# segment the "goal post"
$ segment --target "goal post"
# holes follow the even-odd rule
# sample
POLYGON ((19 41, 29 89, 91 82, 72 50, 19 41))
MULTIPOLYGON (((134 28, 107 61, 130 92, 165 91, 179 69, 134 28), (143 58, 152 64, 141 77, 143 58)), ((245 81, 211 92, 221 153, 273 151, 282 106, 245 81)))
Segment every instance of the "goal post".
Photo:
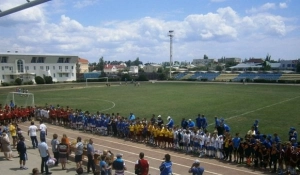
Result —
POLYGON ((34 95, 33 93, 29 93, 13 92, 9 92, 8 94, 4 105, 10 105, 11 101, 12 102, 19 107, 24 106, 22 107, 27 107, 29 106, 34 107, 35 105, 34 95))
POLYGON ((95 79, 99 80, 102 79, 106 79, 106 83, 108 83, 108 77, 101 77, 99 78, 86 78, 86 87, 88 87, 88 80, 94 80, 92 79, 96 80, 95 79))

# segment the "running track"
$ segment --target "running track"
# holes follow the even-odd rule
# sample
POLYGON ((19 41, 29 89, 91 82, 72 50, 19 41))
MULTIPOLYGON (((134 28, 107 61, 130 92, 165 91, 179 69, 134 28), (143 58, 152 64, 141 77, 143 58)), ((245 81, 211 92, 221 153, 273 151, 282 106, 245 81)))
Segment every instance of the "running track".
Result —
MULTIPOLYGON (((251 168, 247 168, 246 166, 233 164, 226 162, 213 159, 193 157, 193 156, 182 153, 156 148, 150 147, 143 144, 138 143, 134 143, 130 141, 125 141, 121 139, 105 136, 93 135, 89 133, 85 133, 81 131, 69 129, 59 126, 52 125, 47 123, 48 131, 47 139, 48 145, 51 146, 50 142, 54 133, 58 134, 59 140, 64 133, 69 137, 70 141, 75 140, 79 135, 83 140, 86 139, 93 138, 94 142, 94 146, 96 150, 104 151, 105 149, 110 150, 115 154, 118 153, 122 153, 126 164, 127 170, 126 174, 134 174, 134 165, 137 159, 140 152, 145 152, 145 158, 149 161, 150 165, 150 170, 149 174, 154 175, 159 175, 159 170, 158 168, 162 161, 162 159, 167 152, 171 155, 171 159, 173 163, 173 175, 189 175, 188 170, 196 158, 200 160, 201 164, 205 169, 205 174, 212 175, 248 175, 269 174, 265 172, 251 168)), ((27 135, 28 128, 30 124, 28 122, 24 123, 20 123, 19 125, 24 132, 24 135, 27 135)), ((37 121, 35 124, 38 125, 37 121)), ((39 133, 38 136, 39 139, 39 133)))

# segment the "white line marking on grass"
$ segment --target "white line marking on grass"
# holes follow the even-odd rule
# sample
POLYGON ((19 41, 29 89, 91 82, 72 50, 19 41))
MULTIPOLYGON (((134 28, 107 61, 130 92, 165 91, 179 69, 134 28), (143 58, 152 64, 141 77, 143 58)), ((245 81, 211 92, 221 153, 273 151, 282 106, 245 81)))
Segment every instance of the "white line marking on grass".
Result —
MULTIPOLYGON (((158 153, 165 154, 165 152, 157 151, 153 149, 149 149, 140 147, 127 144, 125 144, 118 142, 110 141, 105 139, 101 139, 101 137, 93 137, 93 139, 100 140, 100 141, 104 141, 120 145, 123 145, 135 148, 141 149, 158 153)), ((260 173, 253 172, 240 169, 226 166, 227 165, 221 165, 214 163, 208 162, 201 159, 201 162, 206 163, 210 165, 216 166, 228 169, 234 170, 251 174, 254 174, 259 175, 260 173)), ((180 158, 192 161, 194 161, 195 160, 187 157, 186 157, 175 155, 171 155, 174 157, 180 158)), ((90 134, 84 133, 77 133, 81 135, 86 135, 90 136, 90 134)), ((50 128, 52 128, 56 130, 61 130, 52 126, 47 127, 50 128)), ((65 131, 67 133, 71 133, 75 134, 73 132, 65 131)), ((150 156, 149 158, 151 158, 150 156)), ((180 166, 182 166, 181 164, 180 166)), ((207 170, 206 172, 208 172, 207 170)), ((213 173, 212 171, 211 173, 213 173)))
POLYGON ((116 106, 114 102, 113 101, 105 100, 101 100, 104 101, 109 102, 113 104, 113 106, 109 108, 99 111, 100 112, 106 111, 112 109, 116 106))
MULTIPOLYGON (((296 96, 298 97, 294 97, 280 102, 265 106, 251 111, 246 112, 242 114, 237 115, 229 117, 230 118, 225 118, 225 120, 228 120, 242 116, 255 112, 259 111, 263 109, 267 108, 280 104, 293 100, 300 97, 300 96, 296 96)), ((212 123, 207 126, 209 126, 213 125, 216 123, 212 123)))

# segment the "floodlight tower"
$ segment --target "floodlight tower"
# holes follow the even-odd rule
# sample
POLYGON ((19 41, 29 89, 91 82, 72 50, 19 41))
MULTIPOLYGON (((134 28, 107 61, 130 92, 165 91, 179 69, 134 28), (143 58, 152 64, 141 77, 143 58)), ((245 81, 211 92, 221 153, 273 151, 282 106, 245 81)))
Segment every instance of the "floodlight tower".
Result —
POLYGON ((175 31, 171 30, 170 29, 168 37, 169 35, 170 38, 170 75, 169 75, 171 79, 171 75, 173 60, 172 59, 173 55, 172 50, 172 40, 174 36, 174 33, 173 32, 175 31))

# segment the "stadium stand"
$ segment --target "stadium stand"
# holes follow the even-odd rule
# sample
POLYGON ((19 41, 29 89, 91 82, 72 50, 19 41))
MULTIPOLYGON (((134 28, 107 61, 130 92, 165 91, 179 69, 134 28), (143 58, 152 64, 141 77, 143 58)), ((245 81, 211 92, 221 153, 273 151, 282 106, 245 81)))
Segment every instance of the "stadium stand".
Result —
POLYGON ((180 80, 181 79, 186 75, 188 74, 184 72, 185 73, 179 73, 174 77, 176 80, 180 80))
POLYGON ((195 79, 199 80, 203 79, 207 79, 207 81, 211 81, 215 79, 216 77, 220 75, 220 73, 208 73, 198 72, 194 72, 196 73, 189 78, 191 79, 195 79))
POLYGON ((217 77, 216 78, 215 80, 218 81, 228 81, 232 80, 238 76, 240 74, 221 74, 217 77))
POLYGON ((282 74, 278 73, 274 74, 268 73, 270 74, 264 73, 242 73, 237 76, 237 77, 232 80, 237 82, 242 80, 245 79, 253 80, 256 79, 273 80, 279 80, 279 78, 280 78, 282 74))
POLYGON ((300 80, 300 74, 282 74, 282 76, 278 79, 281 80, 300 80))

